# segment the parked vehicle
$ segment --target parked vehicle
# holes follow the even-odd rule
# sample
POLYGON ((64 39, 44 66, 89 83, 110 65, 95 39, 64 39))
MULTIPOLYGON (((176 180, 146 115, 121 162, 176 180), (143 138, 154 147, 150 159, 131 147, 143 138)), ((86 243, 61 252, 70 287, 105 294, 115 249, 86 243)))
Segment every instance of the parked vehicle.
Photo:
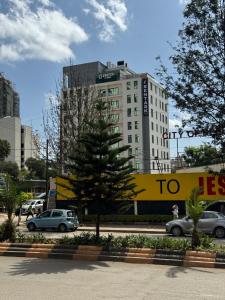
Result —
POLYGON ((40 199, 30 199, 32 200, 27 200, 22 206, 22 215, 27 214, 27 211, 30 205, 32 206, 32 211, 33 209, 34 213, 37 213, 38 210, 41 210, 42 213, 43 209, 43 206, 44 200, 40 199))
MULTIPOLYGON (((213 211, 205 211, 202 215, 198 222, 197 229, 201 232, 215 236, 217 238, 224 238, 225 236, 225 216, 221 213, 213 211)), ((186 234, 191 233, 193 228, 193 222, 191 218, 187 216, 181 219, 174 220, 167 223, 166 226, 166 232, 175 236, 180 236, 186 234)))
POLYGON ((53 210, 48 210, 43 212, 43 213, 38 216, 33 218, 26 222, 28 230, 33 231, 37 229, 56 229, 61 232, 64 232, 68 230, 76 230, 79 226, 79 222, 77 217, 73 211, 72 210, 60 209, 51 209, 53 210))

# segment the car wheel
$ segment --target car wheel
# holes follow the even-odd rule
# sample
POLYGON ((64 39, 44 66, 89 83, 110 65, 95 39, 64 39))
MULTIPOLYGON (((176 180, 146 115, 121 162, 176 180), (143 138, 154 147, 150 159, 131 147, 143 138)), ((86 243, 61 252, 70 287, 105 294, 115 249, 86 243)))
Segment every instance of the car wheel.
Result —
POLYGON ((27 226, 28 230, 31 231, 35 231, 36 227, 34 223, 29 223, 27 226))
POLYGON ((171 231, 170 231, 173 236, 181 236, 183 233, 181 227, 177 226, 173 226, 171 229, 171 231))
POLYGON ((61 232, 65 232, 67 229, 66 225, 65 224, 61 224, 58 226, 58 230, 61 232))
POLYGON ((225 229, 222 227, 217 227, 214 232, 215 237, 218 238, 224 238, 225 234, 225 229))

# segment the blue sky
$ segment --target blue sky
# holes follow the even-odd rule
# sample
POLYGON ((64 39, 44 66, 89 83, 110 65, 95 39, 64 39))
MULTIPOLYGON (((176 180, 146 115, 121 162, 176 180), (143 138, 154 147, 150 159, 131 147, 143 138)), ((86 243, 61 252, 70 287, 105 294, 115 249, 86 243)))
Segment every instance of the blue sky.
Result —
MULTIPOLYGON (((171 51, 168 41, 174 43, 177 38, 177 33, 182 23, 182 13, 185 0, 58 0, 0 0, 0 72, 4 73, 7 78, 13 82, 21 100, 21 116, 23 124, 32 125, 34 129, 41 129, 42 119, 42 112, 47 104, 47 94, 54 93, 56 84, 62 75, 62 67, 71 63, 76 64, 99 60, 104 63, 108 61, 115 62, 119 60, 125 60, 131 69, 137 72, 148 72, 154 76, 158 63, 155 58, 160 55, 164 62, 168 63, 168 57, 171 51)), ((198 139, 179 140, 179 151, 183 152, 183 146, 203 142, 198 139)), ((174 110, 171 106, 171 126, 179 122, 182 115, 178 114, 178 118, 173 116, 174 110)), ((176 151, 176 143, 171 141, 171 157, 176 151)))

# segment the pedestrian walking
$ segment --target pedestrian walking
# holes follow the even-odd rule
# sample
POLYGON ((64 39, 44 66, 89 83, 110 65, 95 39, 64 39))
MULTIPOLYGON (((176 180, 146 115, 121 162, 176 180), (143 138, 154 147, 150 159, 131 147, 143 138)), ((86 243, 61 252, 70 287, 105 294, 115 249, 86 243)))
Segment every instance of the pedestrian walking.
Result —
POLYGON ((21 205, 20 207, 18 207, 15 211, 15 216, 18 217, 17 222, 17 226, 19 226, 21 221, 22 209, 21 205))
POLYGON ((176 204, 172 206, 172 209, 173 219, 178 219, 179 215, 179 209, 177 204, 176 204))
POLYGON ((29 216, 33 217, 34 216, 33 211, 32 205, 30 205, 27 210, 27 214, 26 221, 27 221, 29 216))

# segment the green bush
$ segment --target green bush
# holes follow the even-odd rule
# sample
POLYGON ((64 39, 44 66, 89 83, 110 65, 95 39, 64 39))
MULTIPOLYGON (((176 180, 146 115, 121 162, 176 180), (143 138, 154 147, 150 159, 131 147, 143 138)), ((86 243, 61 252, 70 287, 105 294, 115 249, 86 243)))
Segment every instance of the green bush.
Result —
POLYGON ((16 227, 12 220, 8 220, 8 218, 5 222, 0 225, 0 240, 1 242, 6 241, 14 242, 16 238, 16 227))
POLYGON ((41 243, 46 244, 55 243, 55 241, 47 238, 41 233, 38 233, 30 235, 22 234, 21 232, 17 232, 16 234, 15 241, 19 243, 41 243))

